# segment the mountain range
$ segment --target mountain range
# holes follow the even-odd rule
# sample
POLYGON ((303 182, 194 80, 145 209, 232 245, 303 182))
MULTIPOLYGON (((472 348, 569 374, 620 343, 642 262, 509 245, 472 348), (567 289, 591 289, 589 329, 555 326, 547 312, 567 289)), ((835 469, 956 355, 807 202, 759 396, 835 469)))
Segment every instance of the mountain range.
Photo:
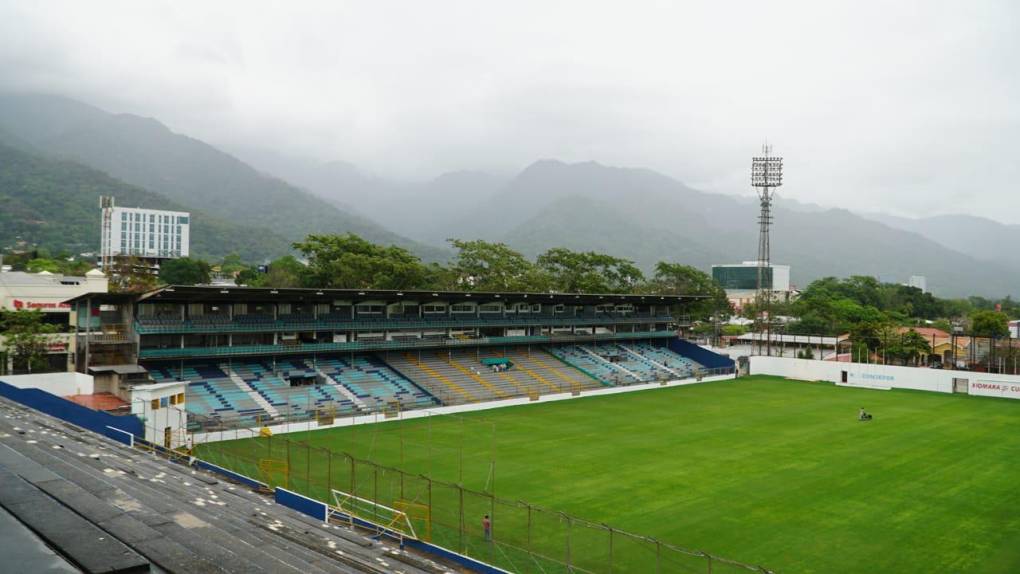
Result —
MULTIPOLYGON (((647 169, 539 160, 513 176, 461 170, 424 182, 397 181, 369 174, 343 161, 323 162, 287 156, 264 146, 225 149, 174 132, 154 119, 106 112, 85 104, 57 96, 0 95, 0 197, 11 209, 0 217, 0 246, 15 236, 38 242, 60 243, 59 227, 75 230, 63 240, 68 245, 98 247, 97 195, 116 195, 118 202, 193 211, 193 251, 210 257, 236 251, 251 260, 287 253, 289 244, 313 232, 353 232, 376 242, 401 245, 432 262, 450 257, 446 238, 501 240, 532 257, 553 246, 604 252, 632 259, 647 271, 659 260, 680 261, 708 271, 711 265, 753 259, 757 245, 757 202, 748 197, 699 191, 665 175, 647 169)), ((889 282, 905 282, 910 275, 925 275, 938 296, 1020 295, 1020 250, 1009 250, 1019 228, 969 216, 947 216, 915 220, 780 201, 775 205, 772 244, 772 261, 791 265, 793 281, 800 287, 821 276, 872 275, 889 282)))
MULTIPOLYGON (((309 233, 352 232, 379 243, 395 244, 410 248, 427 260, 439 260, 449 256, 446 250, 425 245, 394 233, 368 219, 351 213, 284 181, 261 173, 234 157, 206 143, 174 132, 154 119, 128 114, 112 114, 86 104, 58 96, 0 95, 0 138, 8 145, 51 158, 74 162, 101 171, 122 182, 142 188, 171 202, 237 224, 244 230, 240 237, 257 235, 278 246, 263 253, 263 257, 279 255, 287 251, 289 242, 301 240, 309 233)), ((201 254, 222 255, 223 251, 203 238, 204 229, 195 223, 193 237, 213 250, 201 254)))

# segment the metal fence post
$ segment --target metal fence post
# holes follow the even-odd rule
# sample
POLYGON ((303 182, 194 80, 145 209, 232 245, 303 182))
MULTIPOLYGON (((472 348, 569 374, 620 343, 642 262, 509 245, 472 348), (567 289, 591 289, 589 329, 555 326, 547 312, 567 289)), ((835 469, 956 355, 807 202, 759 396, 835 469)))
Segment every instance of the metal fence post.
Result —
POLYGON ((527 510, 527 550, 529 554, 532 553, 532 507, 529 503, 525 503, 527 510))
POLYGON ((570 517, 564 514, 561 515, 566 518, 567 524, 567 528, 565 550, 566 554, 565 561, 567 568, 568 572, 572 572, 571 553, 571 541, 572 525, 572 521, 570 517))
POLYGON ((428 477, 425 477, 427 484, 428 508, 428 526, 429 540, 431 543, 431 535, 433 524, 433 514, 432 491, 432 479, 428 477))
POLYGON ((356 465, 355 460, 353 456, 348 455, 350 462, 350 494, 356 495, 356 465))
POLYGON ((613 529, 607 526, 609 533, 609 573, 612 574, 614 562, 613 557, 613 552, 614 548, 613 541, 613 529))
POLYGON ((465 552, 464 538, 465 530, 464 503, 464 491, 462 486, 458 485, 457 486, 459 493, 459 547, 461 552, 465 552))

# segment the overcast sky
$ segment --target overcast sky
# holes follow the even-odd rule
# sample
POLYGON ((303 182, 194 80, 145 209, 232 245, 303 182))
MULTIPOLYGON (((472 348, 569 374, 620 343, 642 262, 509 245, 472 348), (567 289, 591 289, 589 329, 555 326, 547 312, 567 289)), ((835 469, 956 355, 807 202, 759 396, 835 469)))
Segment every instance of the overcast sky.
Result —
POLYGON ((540 158, 650 167, 706 190, 748 194, 749 159, 766 137, 786 159, 785 197, 853 209, 919 215, 963 211, 1020 224, 1020 2, 697 2, 421 2, 129 2, 0 0, 0 89, 64 94, 108 109, 156 117, 177 131, 222 145, 263 144, 288 154, 349 161, 382 176, 415 180, 458 169, 484 169, 511 173, 540 158))

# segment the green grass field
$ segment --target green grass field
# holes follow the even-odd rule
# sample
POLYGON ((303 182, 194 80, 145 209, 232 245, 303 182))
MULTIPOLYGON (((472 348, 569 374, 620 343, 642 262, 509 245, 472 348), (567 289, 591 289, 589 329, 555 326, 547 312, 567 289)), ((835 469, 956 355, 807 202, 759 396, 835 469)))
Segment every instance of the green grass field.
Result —
MULTIPOLYGON (((762 377, 482 411, 461 417, 435 417, 208 445, 199 449, 198 456, 256 475, 252 459, 286 459, 284 437, 385 464, 480 489, 492 480, 489 464, 495 436, 495 493, 500 499, 519 500, 686 547, 784 572, 1020 572, 1020 403, 1007 400, 903 391, 874 391, 762 377), (876 415, 868 424, 855 420, 861 405, 876 415)), ((453 489, 433 487, 434 540, 520 571, 554 571, 513 554, 508 545, 526 546, 526 511, 498 506, 493 518, 494 535, 508 547, 494 547, 480 539, 478 521, 490 508, 484 498, 468 496, 463 516, 469 535, 458 537, 459 503, 453 489)), ((291 488, 324 498, 326 482, 344 491, 352 481, 349 460, 290 444, 291 488)), ((571 562, 591 571, 608 570, 606 532, 575 527, 570 532, 571 562)), ((548 512, 533 514, 531 548, 565 562, 566 526, 548 512)), ((656 556, 651 545, 615 538, 613 572, 654 572, 656 556)), ((353 483, 360 497, 400 498, 397 472, 373 472, 370 465, 355 465, 353 483)), ((701 559, 663 561, 663 572, 706 572, 701 559)), ((405 478, 403 498, 424 501, 424 480, 405 478)))

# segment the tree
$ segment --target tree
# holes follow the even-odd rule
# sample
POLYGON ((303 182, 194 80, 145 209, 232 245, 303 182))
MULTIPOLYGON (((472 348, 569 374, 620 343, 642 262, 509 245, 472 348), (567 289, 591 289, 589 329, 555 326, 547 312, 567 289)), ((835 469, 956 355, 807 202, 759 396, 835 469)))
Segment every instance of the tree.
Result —
POLYGON ((43 314, 38 310, 28 311, 6 311, 0 310, 0 332, 5 340, 5 346, 11 351, 15 372, 43 372, 48 370, 48 363, 46 358, 48 345, 54 340, 53 334, 57 333, 57 326, 43 322, 43 314))
POLYGON ((594 252, 577 252, 564 248, 553 248, 540 255, 536 261, 537 266, 549 275, 553 288, 561 292, 574 293, 629 293, 643 281, 643 274, 632 261, 594 252))
POLYGON ((233 276, 249 268, 247 267, 237 253, 232 253, 225 256, 219 265, 220 270, 223 274, 233 276))
POLYGON ((158 278, 144 265, 135 257, 119 257, 114 260, 110 275, 109 288, 110 292, 129 293, 141 293, 154 289, 158 284, 158 278))
POLYGON ((521 254, 502 243, 492 243, 481 240, 466 241, 455 239, 448 240, 458 251, 457 257, 449 267, 450 275, 446 280, 455 283, 447 287, 468 290, 491 291, 526 291, 539 292, 547 290, 550 283, 549 277, 521 254))
POLYGON ((376 245, 354 234, 349 233, 344 235, 310 235, 302 242, 297 242, 292 245, 308 258, 308 267, 304 277, 305 284, 310 287, 331 288, 407 289, 422 289, 431 287, 432 275, 429 267, 423 264, 419 258, 404 248, 393 245, 387 246, 376 245))
POLYGON ((932 351, 931 345, 928 340, 914 329, 911 329, 902 335, 900 343, 900 355, 903 360, 909 362, 916 364, 918 358, 922 355, 930 355, 932 351))
POLYGON ((269 264, 266 272, 261 272, 256 268, 246 268, 237 275, 235 282, 239 285, 245 285, 255 287, 290 288, 302 287, 303 281, 303 276, 306 270, 306 266, 293 256, 289 255, 273 261, 269 264))
POLYGON ((185 257, 165 261, 160 267, 160 280, 169 285, 185 285, 208 284, 210 280, 211 267, 207 261, 185 257))
POLYGON ((656 264, 654 277, 641 288, 642 292, 657 294, 703 296, 704 298, 688 305, 685 311, 698 319, 706 319, 717 313, 729 315, 732 310, 724 289, 709 275, 691 266, 678 263, 660 262, 656 264))
POLYGON ((971 321, 971 333, 976 336, 991 337, 1003 337, 1009 335, 1008 322, 1008 318, 1004 313, 990 310, 975 311, 970 317, 971 321))
POLYGON ((36 273, 44 271, 51 273, 61 273, 61 267, 59 262, 53 259, 36 258, 29 261, 26 266, 26 270, 32 273, 36 273))

